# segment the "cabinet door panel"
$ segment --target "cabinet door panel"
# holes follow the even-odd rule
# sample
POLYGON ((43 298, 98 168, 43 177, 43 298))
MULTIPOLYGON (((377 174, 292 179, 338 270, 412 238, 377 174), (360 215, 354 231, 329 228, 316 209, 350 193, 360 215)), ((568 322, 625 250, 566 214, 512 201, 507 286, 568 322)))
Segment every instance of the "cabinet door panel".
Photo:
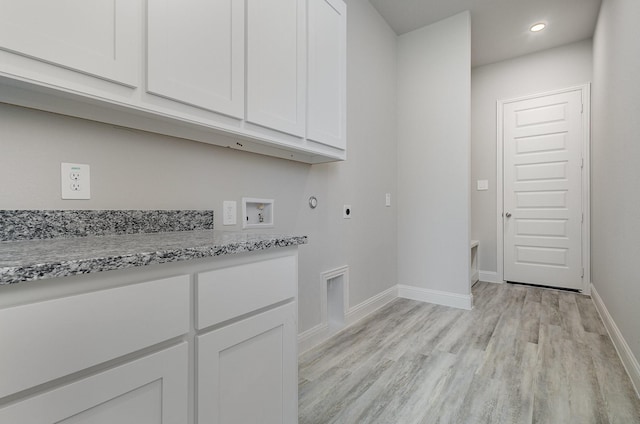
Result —
POLYGON ((342 0, 308 0, 308 107, 307 138, 314 141, 342 149, 346 149, 346 6, 342 0))
POLYGON ((188 414, 188 351, 186 342, 179 345, 78 381, 10 405, 0 409, 0 423, 41 424, 61 423, 68 424, 143 424, 186 423, 188 414))
POLYGON ((291 303, 197 337, 198 347, 198 422, 214 424, 234 424, 241 423, 280 424, 297 422, 297 388, 296 303, 291 303))
POLYGON ((1 49, 123 84, 134 87, 138 85, 139 77, 139 59, 141 16, 141 6, 138 0, 96 0, 88 2, 84 0, 62 0, 58 1, 42 0, 0 0, 0 45, 1 49))
POLYGON ((228 0, 148 0, 147 88, 148 92, 187 104, 239 118, 244 118, 244 1, 228 0))
POLYGON ((297 136, 304 137, 305 119, 304 113, 305 39, 304 23, 305 15, 305 2, 297 0, 247 0, 247 121, 297 136))

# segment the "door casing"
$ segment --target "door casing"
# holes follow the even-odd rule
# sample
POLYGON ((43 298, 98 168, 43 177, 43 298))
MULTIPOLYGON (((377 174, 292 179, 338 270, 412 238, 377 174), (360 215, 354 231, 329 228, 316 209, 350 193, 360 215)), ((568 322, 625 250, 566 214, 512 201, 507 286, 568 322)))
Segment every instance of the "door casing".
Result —
POLYGON ((581 85, 509 99, 502 99, 497 101, 497 160, 496 179, 497 219, 497 282, 504 282, 504 245, 503 216, 504 212, 503 191, 504 177, 503 136, 503 113, 505 104, 556 94, 560 94, 573 91, 580 91, 582 95, 583 113, 583 128, 582 155, 584 162, 582 176, 582 207, 584 218, 581 231, 582 239, 582 261, 584 269, 581 293, 590 294, 591 283, 590 260, 590 84, 581 85))

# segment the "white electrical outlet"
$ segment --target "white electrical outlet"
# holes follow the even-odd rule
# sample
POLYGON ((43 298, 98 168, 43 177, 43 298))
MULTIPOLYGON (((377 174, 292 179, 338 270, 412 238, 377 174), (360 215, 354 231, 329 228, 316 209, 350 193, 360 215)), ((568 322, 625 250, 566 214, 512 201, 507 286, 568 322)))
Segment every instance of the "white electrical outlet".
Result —
POLYGON ((391 193, 386 193, 385 198, 385 205, 386 207, 390 207, 391 205, 391 193))
POLYGON ((61 199, 74 199, 87 200, 91 198, 90 187, 90 166, 85 164, 61 163, 61 199))
POLYGON ((223 225, 227 226, 228 225, 236 225, 237 215, 237 201, 223 201, 223 225))

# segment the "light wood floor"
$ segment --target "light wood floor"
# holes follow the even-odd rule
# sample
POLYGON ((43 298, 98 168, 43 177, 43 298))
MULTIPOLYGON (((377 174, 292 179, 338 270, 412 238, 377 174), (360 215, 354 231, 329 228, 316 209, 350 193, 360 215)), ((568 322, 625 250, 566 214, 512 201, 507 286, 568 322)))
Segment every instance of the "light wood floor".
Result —
POLYGON ((424 423, 640 423, 640 403, 590 298, 578 294, 505 284, 481 283, 473 287, 475 309, 466 311, 399 298, 368 318, 301 356, 299 366, 299 424, 424 423))

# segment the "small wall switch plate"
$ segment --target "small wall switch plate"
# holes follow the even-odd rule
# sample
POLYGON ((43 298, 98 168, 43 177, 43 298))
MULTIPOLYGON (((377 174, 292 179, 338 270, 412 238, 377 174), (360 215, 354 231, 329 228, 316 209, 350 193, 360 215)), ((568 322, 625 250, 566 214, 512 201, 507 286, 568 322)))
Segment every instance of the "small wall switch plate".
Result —
POLYGON ((352 212, 352 208, 351 205, 344 205, 343 208, 343 218, 346 219, 351 219, 352 212))
POLYGON ((61 163, 61 199, 74 199, 87 200, 91 198, 90 185, 90 166, 85 164, 61 163))
POLYGON ((391 205, 391 193, 386 193, 385 198, 385 205, 386 207, 390 207, 391 205))
POLYGON ((488 180, 477 180, 477 190, 479 191, 483 191, 488 190, 488 180))
POLYGON ((223 225, 227 226, 230 225, 236 225, 237 221, 237 201, 223 201, 223 225))

